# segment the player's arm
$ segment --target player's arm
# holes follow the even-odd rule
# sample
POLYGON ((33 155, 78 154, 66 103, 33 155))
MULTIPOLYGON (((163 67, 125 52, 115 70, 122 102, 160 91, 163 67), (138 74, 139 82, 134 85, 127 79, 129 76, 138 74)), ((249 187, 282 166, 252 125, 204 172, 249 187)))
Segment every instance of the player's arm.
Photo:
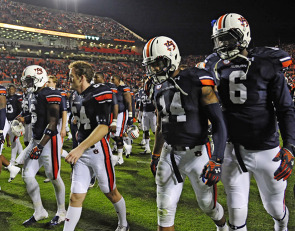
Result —
POLYGON ((110 126, 110 131, 112 132, 116 132, 117 121, 118 113, 119 109, 118 104, 116 93, 113 92, 113 103, 112 101, 113 107, 113 120, 110 126))
POLYGON ((5 126, 6 116, 6 96, 4 95, 0 95, 0 145, 4 143, 5 142, 5 138, 3 134, 4 126, 5 126))
POLYGON ((60 134, 63 139, 66 135, 67 118, 67 112, 66 97, 65 93, 63 93, 62 96, 61 103, 60 107, 62 108, 62 125, 60 134))
POLYGON ((131 95, 129 91, 124 92, 123 95, 126 108, 127 106, 128 112, 128 125, 132 125, 133 121, 132 103, 132 100, 131 95))
POLYGON ((278 71, 274 79, 271 87, 273 100, 275 108, 281 135, 283 142, 283 146, 280 151, 272 161, 281 161, 279 168, 275 171, 274 175, 274 179, 279 180, 287 180, 289 177, 291 175, 294 163, 295 146, 295 118, 294 105, 282 72, 278 71))
POLYGON ((164 142, 164 141, 161 129, 161 118, 158 111, 157 112, 157 124, 155 134, 154 144, 152 156, 151 165, 150 163, 151 170, 154 176, 156 175, 157 166, 159 161, 160 156, 164 142))
POLYGON ((86 149, 90 147, 95 144, 106 136, 108 132, 109 127, 108 126, 104 124, 101 124, 97 126, 87 138, 74 149, 71 151, 65 159, 66 162, 71 164, 75 164, 82 155, 86 149))
POLYGON ((221 172, 221 165, 223 161, 224 152, 226 143, 227 135, 226 127, 223 118, 222 112, 215 92, 212 86, 203 86, 202 89, 202 94, 201 101, 205 112, 212 125, 212 136, 214 144, 214 151, 209 161, 205 166, 203 170, 203 176, 206 180, 205 183, 209 186, 215 184, 220 180, 221 172))

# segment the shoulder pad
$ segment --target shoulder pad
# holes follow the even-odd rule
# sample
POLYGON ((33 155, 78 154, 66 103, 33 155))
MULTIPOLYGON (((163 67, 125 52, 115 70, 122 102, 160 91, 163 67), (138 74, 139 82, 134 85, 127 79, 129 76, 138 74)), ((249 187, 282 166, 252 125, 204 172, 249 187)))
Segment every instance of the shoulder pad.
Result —
POLYGON ((284 68, 286 68, 292 64, 292 59, 290 55, 285 51, 275 47, 258 47, 251 50, 250 50, 249 54, 254 57, 260 57, 266 59, 268 59, 275 64, 279 64, 284 68))
POLYGON ((215 84, 214 78, 213 78, 211 73, 206 69, 200 69, 196 67, 192 67, 194 68, 189 68, 185 70, 182 74, 182 75, 193 78, 193 81, 199 82, 201 85, 206 86, 214 86, 215 84))

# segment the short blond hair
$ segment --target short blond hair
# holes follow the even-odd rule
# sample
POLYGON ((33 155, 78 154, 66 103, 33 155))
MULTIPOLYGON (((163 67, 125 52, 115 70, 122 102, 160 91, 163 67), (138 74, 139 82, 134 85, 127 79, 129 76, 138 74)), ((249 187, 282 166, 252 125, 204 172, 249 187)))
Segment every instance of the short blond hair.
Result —
POLYGON ((77 76, 82 77, 80 76, 85 75, 87 81, 89 84, 92 80, 94 76, 94 70, 91 64, 87 62, 83 61, 75 61, 69 65, 69 69, 70 69, 74 68, 77 75, 77 76))

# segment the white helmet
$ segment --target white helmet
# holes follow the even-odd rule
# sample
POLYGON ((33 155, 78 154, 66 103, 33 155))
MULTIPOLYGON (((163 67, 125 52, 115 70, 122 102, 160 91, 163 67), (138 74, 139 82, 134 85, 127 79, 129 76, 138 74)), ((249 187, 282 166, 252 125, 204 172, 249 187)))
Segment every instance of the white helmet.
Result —
POLYGON ((15 136, 19 137, 25 134, 25 128, 22 123, 17 120, 13 120, 12 124, 11 125, 12 132, 15 136))
POLYGON ((234 13, 229 13, 221 16, 218 20, 214 22, 212 34, 211 38, 213 39, 214 47, 214 51, 217 52, 221 59, 229 60, 233 59, 243 50, 248 47, 251 40, 250 33, 250 28, 248 23, 246 19, 242 16, 238 14, 234 13))
POLYGON ((127 130, 127 134, 130 139, 136 139, 138 138, 140 134, 139 135, 139 130, 137 126, 136 125, 133 125, 129 126, 127 130))
POLYGON ((33 92, 37 91, 38 88, 42 87, 48 82, 48 78, 46 70, 42 67, 38 65, 32 65, 27 67, 26 67, 23 72, 21 79, 23 87, 27 87, 28 89, 28 91, 33 92))
POLYGON ((159 36, 151 39, 148 41, 143 50, 143 60, 142 64, 146 67, 147 75, 152 77, 155 84, 159 84, 167 80, 179 66, 181 58, 179 50, 177 44, 171 38, 163 36, 159 36))

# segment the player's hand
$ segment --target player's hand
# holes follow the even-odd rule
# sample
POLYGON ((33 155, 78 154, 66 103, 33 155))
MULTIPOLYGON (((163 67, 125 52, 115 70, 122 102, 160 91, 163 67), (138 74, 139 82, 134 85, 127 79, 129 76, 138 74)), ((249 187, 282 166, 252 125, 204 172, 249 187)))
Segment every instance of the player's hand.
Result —
POLYGON ((61 137, 61 138, 65 138, 66 136, 66 128, 62 128, 60 133, 61 137))
POLYGON ((85 150, 81 149, 79 146, 77 147, 70 152, 65 158, 65 161, 70 164, 75 164, 82 155, 84 151, 85 150))
POLYGON ((133 117, 128 117, 127 125, 129 125, 129 126, 133 124, 133 117))
POLYGON ((5 143, 5 138, 2 131, 1 133, 0 131, 0 145, 5 143))
POLYGON ((35 146, 31 151, 29 155, 30 157, 30 159, 39 159, 40 156, 42 152, 44 147, 41 145, 39 144, 35 146))
POLYGON ((158 154, 152 154, 152 157, 150 165, 151 171, 155 178, 156 175, 157 167, 159 161, 160 155, 158 154))
POLYGON ((109 128, 109 132, 116 133, 117 121, 117 119, 113 119, 112 123, 111 123, 109 128))
POLYGON ((211 186, 218 183, 221 177, 221 170, 222 172, 221 164, 216 162, 212 160, 209 160, 206 165, 205 165, 203 169, 202 174, 201 176, 203 181, 206 185, 211 186))
POLYGON ((276 156, 273 159, 273 161, 277 162, 281 160, 281 163, 279 167, 275 172, 274 175, 274 179, 276 179, 278 181, 282 179, 284 181, 288 179, 292 172, 292 170, 294 163, 294 146, 290 144, 286 144, 288 145, 283 146, 276 156))

